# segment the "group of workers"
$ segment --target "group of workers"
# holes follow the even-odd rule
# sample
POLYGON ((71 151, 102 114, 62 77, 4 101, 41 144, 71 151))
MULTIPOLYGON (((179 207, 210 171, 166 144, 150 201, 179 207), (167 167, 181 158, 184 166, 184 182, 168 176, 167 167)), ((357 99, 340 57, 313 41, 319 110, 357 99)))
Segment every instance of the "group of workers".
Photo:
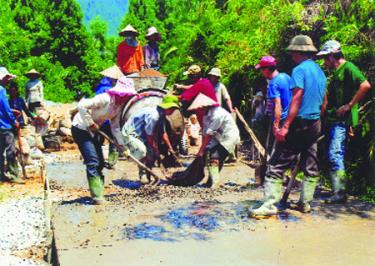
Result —
MULTIPOLYGON (((114 87, 89 99, 83 99, 78 103, 77 112, 74 116, 72 126, 72 132, 73 138, 78 145, 86 166, 88 182, 94 204, 102 204, 104 200, 104 177, 102 172, 104 165, 104 158, 102 150, 101 133, 101 126, 109 119, 113 138, 116 147, 120 153, 130 154, 150 169, 160 157, 161 145, 166 145, 168 152, 175 154, 176 152, 170 140, 171 132, 167 130, 168 117, 181 108, 181 103, 187 107, 186 111, 190 114, 194 113, 200 118, 202 129, 202 144, 196 156, 209 156, 208 167, 209 173, 208 186, 217 186, 220 170, 228 154, 233 152, 236 144, 240 142, 239 131, 232 116, 226 110, 219 106, 212 84, 208 83, 203 86, 212 92, 213 99, 204 94, 203 87, 194 85, 182 93, 180 97, 168 94, 163 97, 162 103, 156 106, 147 106, 136 112, 129 117, 121 128, 120 122, 123 106, 131 99, 137 96, 133 80, 124 75, 117 80, 114 87)), ((148 174, 143 167, 139 167, 139 175, 140 181, 146 183, 151 182, 148 174)))
POLYGON ((24 111, 30 119, 35 119, 37 108, 42 107, 44 98, 43 91, 43 84, 39 79, 40 75, 34 68, 25 74, 29 79, 25 87, 26 97, 26 101, 19 95, 18 86, 12 80, 16 78, 16 75, 12 74, 4 67, 0 67, 0 180, 15 183, 22 184, 26 182, 19 176, 19 165, 17 159, 17 151, 15 145, 15 137, 19 132, 20 128, 22 128, 26 125, 23 115, 24 111), (9 100, 7 96, 7 91, 4 86, 9 85, 9 100))
POLYGON ((318 158, 317 153, 318 146, 317 142, 321 134, 321 117, 328 121, 328 155, 332 185, 333 195, 325 201, 329 203, 343 203, 347 199, 345 190, 346 174, 344 163, 345 143, 349 128, 358 124, 358 104, 372 87, 360 70, 353 64, 345 60, 340 43, 334 40, 327 41, 318 52, 310 37, 303 35, 297 35, 291 41, 287 49, 296 65, 292 72, 292 76, 278 72, 276 59, 271 56, 264 56, 256 66, 268 81, 267 94, 268 106, 272 105, 273 113, 272 131, 275 143, 269 151, 264 187, 265 193, 264 203, 258 208, 248 210, 251 217, 276 215, 279 211, 278 204, 282 196, 282 181, 284 174, 287 170, 298 166, 304 175, 300 197, 296 208, 303 213, 311 212, 310 203, 313 199, 314 193, 319 180, 318 158), (314 56, 323 59, 325 65, 332 73, 332 77, 327 87, 327 79, 322 69, 313 59, 314 56))
POLYGON ((126 75, 139 72, 144 69, 149 68, 157 70, 161 69, 160 68, 160 56, 158 43, 161 41, 161 36, 155 27, 150 27, 145 37, 148 41, 147 45, 142 47, 140 42, 136 39, 139 33, 134 27, 129 24, 118 34, 123 37, 124 37, 124 41, 119 44, 117 48, 117 64, 121 71, 126 75))
MULTIPOLYGON (((227 89, 220 81, 221 73, 219 68, 213 68, 208 74, 208 78, 203 78, 201 68, 197 65, 190 66, 184 74, 188 76, 189 85, 174 84, 174 89, 180 91, 179 95, 166 94, 158 106, 144 108, 130 116, 121 129, 120 119, 123 106, 138 94, 133 81, 129 76, 146 68, 160 69, 160 56, 157 43, 162 39, 154 26, 149 28, 146 38, 149 42, 143 49, 136 38, 139 34, 130 24, 119 33, 126 38, 118 47, 117 65, 102 72, 106 78, 97 89, 97 95, 89 99, 83 99, 79 102, 72 123, 72 135, 83 157, 91 194, 94 204, 104 204, 104 158, 102 150, 101 128, 106 122, 110 128, 114 142, 112 149, 122 154, 130 154, 150 168, 160 159, 160 145, 165 145, 170 153, 176 154, 175 148, 170 142, 170 133, 167 129, 168 117, 178 110, 186 117, 192 115, 196 117, 202 129, 202 139, 196 156, 201 157, 205 155, 209 176, 206 186, 214 188, 220 186, 219 173, 226 158, 233 153, 236 146, 240 141, 240 134, 233 115, 234 109, 227 89), (221 107, 224 99, 227 109, 221 107)), ((275 143, 268 150, 269 156, 264 186, 265 196, 264 202, 259 208, 248 210, 251 216, 273 215, 279 212, 277 205, 281 198, 283 174, 297 164, 304 175, 298 209, 302 212, 310 212, 315 189, 319 180, 317 149, 317 141, 321 133, 321 117, 326 116, 329 123, 329 145, 328 152, 331 172, 333 195, 327 201, 331 203, 337 203, 346 201, 345 185, 346 175, 344 163, 345 142, 350 125, 355 126, 358 121, 358 104, 372 87, 360 70, 353 64, 345 60, 340 44, 334 40, 327 41, 318 52, 310 37, 303 35, 296 35, 291 41, 287 49, 296 65, 291 75, 278 72, 276 59, 269 55, 262 57, 256 67, 268 82, 267 89, 268 108, 272 110, 272 133, 275 143), (322 69, 312 58, 323 58, 326 66, 332 73, 332 78, 327 87, 327 79, 322 69)), ((4 177, 4 152, 15 180, 16 174, 12 167, 16 165, 13 128, 18 127, 18 123, 10 110, 4 88, 0 86, 1 111, 0 115, 1 173, 4 177)), ((14 77, 4 68, 0 68, 0 81, 3 86, 14 77)), ((139 177, 142 182, 151 182, 144 168, 139 167, 139 177)), ((30 96, 29 109, 38 106, 35 96, 30 96)), ((32 91, 37 83, 34 79, 28 90, 32 91)))

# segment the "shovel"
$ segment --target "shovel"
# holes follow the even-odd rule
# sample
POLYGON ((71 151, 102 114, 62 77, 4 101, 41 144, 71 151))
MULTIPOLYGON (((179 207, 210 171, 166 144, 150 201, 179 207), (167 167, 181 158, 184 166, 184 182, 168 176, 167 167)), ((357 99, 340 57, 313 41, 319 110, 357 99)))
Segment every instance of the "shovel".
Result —
MULTIPOLYGON (((17 129, 17 138, 19 149, 20 154, 19 158, 21 166, 23 177, 25 179, 27 179, 26 171, 25 166, 23 159, 23 151, 21 139, 21 130, 19 126, 17 129)), ((14 112, 14 113, 17 118, 18 119, 22 114, 23 113, 16 111, 18 112, 14 112)))
MULTIPOLYGON (((140 167, 145 170, 156 179, 154 180, 155 181, 151 184, 157 186, 160 182, 160 179, 163 179, 144 164, 141 162, 136 158, 129 153, 127 155, 128 159, 129 158, 134 162, 140 167)), ((115 145, 118 149, 120 147, 115 143, 113 139, 110 138, 107 134, 100 130, 97 130, 97 132, 110 142, 110 143, 115 145)))

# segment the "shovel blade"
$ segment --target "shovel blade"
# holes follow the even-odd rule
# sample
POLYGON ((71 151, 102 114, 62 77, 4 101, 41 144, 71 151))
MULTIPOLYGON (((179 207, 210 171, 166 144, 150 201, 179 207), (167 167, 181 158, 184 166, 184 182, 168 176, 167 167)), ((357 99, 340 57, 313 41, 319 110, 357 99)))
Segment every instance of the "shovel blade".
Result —
POLYGON ((174 173, 169 181, 170 184, 178 186, 192 186, 197 184, 203 180, 204 176, 204 171, 205 161, 203 157, 197 157, 189 166, 185 171, 182 171, 174 173))

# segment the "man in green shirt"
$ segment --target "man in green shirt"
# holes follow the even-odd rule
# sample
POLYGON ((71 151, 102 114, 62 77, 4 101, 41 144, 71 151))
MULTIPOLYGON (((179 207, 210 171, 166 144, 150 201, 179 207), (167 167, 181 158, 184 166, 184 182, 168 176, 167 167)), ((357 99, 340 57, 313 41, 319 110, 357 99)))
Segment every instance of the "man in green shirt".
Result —
POLYGON ((328 199, 326 203, 342 203, 346 201, 345 186, 346 173, 344 163, 345 141, 349 127, 358 125, 358 102, 363 99, 367 92, 371 89, 371 85, 361 71, 353 64, 345 60, 342 52, 340 43, 334 40, 330 40, 325 43, 320 52, 316 55, 323 56, 325 65, 329 69, 333 70, 332 78, 328 88, 328 93, 327 118, 329 125, 329 143, 328 154, 330 165, 331 176, 333 191, 333 196, 328 199))

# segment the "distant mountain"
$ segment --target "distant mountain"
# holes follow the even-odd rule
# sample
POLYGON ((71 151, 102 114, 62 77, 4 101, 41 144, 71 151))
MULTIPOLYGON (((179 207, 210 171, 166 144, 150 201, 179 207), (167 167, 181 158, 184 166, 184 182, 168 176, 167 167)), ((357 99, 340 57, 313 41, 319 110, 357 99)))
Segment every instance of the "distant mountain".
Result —
POLYGON ((81 6, 84 16, 84 22, 87 26, 93 17, 99 16, 108 23, 108 35, 114 35, 118 33, 118 28, 124 15, 128 12, 128 0, 76 0, 81 6))

